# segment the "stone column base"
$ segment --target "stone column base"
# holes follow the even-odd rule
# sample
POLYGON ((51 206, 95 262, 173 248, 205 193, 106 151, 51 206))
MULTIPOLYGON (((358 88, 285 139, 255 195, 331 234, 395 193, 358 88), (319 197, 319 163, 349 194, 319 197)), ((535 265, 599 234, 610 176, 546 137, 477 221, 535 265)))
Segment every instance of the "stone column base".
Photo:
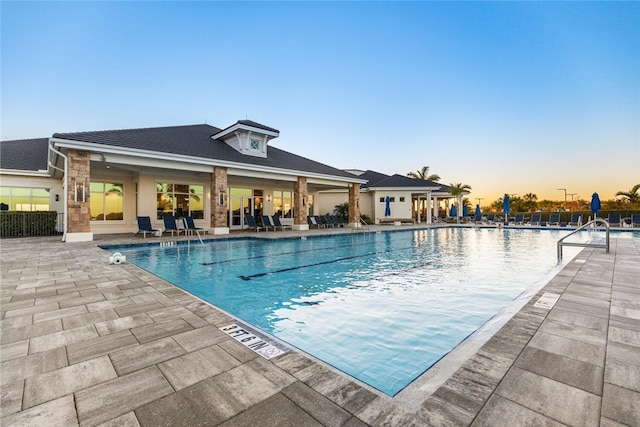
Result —
POLYGON ((64 241, 68 243, 81 242, 86 242, 93 241, 93 232, 77 232, 75 233, 66 233, 65 236, 64 241))
POLYGON ((294 224, 292 227, 293 230, 302 231, 310 230, 309 229, 309 225, 307 224, 294 224))
POLYGON ((229 234, 230 230, 228 227, 216 227, 209 230, 215 235, 222 235, 229 234))

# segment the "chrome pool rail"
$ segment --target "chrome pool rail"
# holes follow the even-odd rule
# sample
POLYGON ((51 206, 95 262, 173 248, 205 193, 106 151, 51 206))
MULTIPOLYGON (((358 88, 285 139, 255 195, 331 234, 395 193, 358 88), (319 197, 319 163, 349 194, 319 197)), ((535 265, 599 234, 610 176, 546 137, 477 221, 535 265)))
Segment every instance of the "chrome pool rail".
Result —
POLYGON ((597 218, 592 220, 577 228, 567 235, 558 240, 557 246, 558 260, 562 260, 562 247, 565 246, 590 247, 599 248, 605 248, 608 254, 610 250, 610 227, 609 222, 601 218, 597 218), (606 233, 605 243, 596 243, 564 242, 565 239, 578 232, 592 225, 599 224, 597 223, 604 224, 606 233))

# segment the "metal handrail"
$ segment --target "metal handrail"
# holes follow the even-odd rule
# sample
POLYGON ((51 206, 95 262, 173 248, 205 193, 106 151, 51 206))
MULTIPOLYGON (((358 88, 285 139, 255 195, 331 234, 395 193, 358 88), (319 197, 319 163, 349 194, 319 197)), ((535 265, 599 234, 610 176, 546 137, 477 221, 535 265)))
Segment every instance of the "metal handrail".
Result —
POLYGON ((591 247, 600 248, 605 248, 608 254, 610 250, 610 224, 605 219, 597 218, 592 220, 577 228, 567 235, 558 240, 557 247, 558 259, 561 260, 562 258, 562 247, 565 246, 591 247), (606 229, 606 244, 588 243, 565 243, 564 240, 572 235, 585 228, 593 224, 598 224, 596 223, 600 223, 604 225, 606 229))
POLYGON ((358 222, 363 224, 363 227, 359 227, 364 231, 366 231, 370 232, 371 230, 369 225, 363 218, 359 216, 358 218, 358 222))

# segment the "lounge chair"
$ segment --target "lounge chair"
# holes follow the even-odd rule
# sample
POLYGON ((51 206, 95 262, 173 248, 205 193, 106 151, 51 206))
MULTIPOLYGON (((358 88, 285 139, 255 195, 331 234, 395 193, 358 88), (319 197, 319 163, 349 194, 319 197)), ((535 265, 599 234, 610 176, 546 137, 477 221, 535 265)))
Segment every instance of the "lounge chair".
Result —
POLYGON ((475 224, 482 223, 483 223, 483 218, 482 214, 476 215, 474 214, 473 220, 475 224))
POLYGON ((525 219, 524 214, 516 214, 514 221, 514 224, 519 225, 517 224, 524 225, 525 219))
POLYGON ((320 216, 315 215, 314 217, 313 217, 315 221, 319 226, 324 228, 328 228, 327 224, 322 220, 320 216))
POLYGON ((333 218, 334 225, 341 227, 344 227, 346 224, 341 221, 338 217, 337 215, 332 215, 332 220, 333 218))
POLYGON ((613 227, 622 227, 622 222, 620 213, 609 213, 608 216, 608 221, 610 226, 613 227))
POLYGON ((560 224, 560 214, 558 213, 551 213, 549 219, 548 225, 551 226, 559 226, 560 224))
POLYGON ((272 228, 275 232, 275 227, 271 221, 270 217, 267 215, 262 215, 261 217, 262 223, 266 231, 269 231, 269 228, 272 228))
POLYGON ((570 223, 568 224, 571 226, 578 227, 582 225, 582 218, 581 214, 572 214, 570 223))
POLYGON ((258 226, 256 221, 254 217, 250 215, 246 214, 248 215, 245 215, 245 225, 246 225, 248 229, 255 229, 257 233, 258 232, 265 229, 264 227, 258 226))
POLYGON ((315 221, 316 220, 312 220, 312 217, 308 215, 307 218, 307 223, 310 229, 314 227, 312 226, 316 226, 315 221))
POLYGON ((323 218, 327 227, 331 226, 332 227, 336 227, 336 225, 333 220, 332 216, 328 214, 325 214, 323 218))
POLYGON ((324 228, 324 224, 320 223, 317 222, 315 217, 313 216, 307 216, 307 222, 310 228, 312 228, 314 227, 318 229, 320 228, 324 228))
POLYGON ((631 227, 640 227, 640 213, 634 213, 632 214, 631 215, 631 227))
POLYGON ((183 220, 184 227, 185 231, 185 233, 189 233, 192 234, 195 232, 198 236, 200 240, 201 241, 202 241, 200 233, 200 230, 204 232, 204 228, 197 228, 192 217, 190 216, 186 216, 182 218, 183 220))
POLYGON ((496 222, 496 215, 494 214, 488 214, 485 219, 486 222, 491 224, 496 222))
POLYGON ((530 220, 530 225, 535 225, 540 226, 542 222, 541 219, 541 213, 533 213, 530 220))
POLYGON ((292 226, 290 225, 284 225, 282 224, 278 215, 275 215, 271 217, 271 218, 274 228, 274 230, 278 228, 279 228, 283 231, 287 228, 292 229, 292 226))
POLYGON ((162 230, 152 228, 151 221, 149 216, 138 216, 137 219, 138 227, 138 231, 134 235, 134 236, 139 233, 143 233, 143 237, 146 238, 146 233, 157 234, 160 238, 162 234, 162 230))
POLYGON ((164 217, 163 215, 164 228, 165 228, 164 232, 170 232, 172 237, 174 233, 175 232, 178 236, 182 230, 177 227, 176 220, 174 216, 172 215, 165 215, 164 217))

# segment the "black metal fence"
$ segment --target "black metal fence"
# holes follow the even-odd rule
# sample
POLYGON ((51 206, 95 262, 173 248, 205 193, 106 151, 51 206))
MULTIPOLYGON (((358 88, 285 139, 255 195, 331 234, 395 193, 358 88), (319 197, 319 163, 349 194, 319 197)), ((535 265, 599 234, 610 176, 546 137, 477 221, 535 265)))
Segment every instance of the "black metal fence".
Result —
POLYGON ((53 211, 23 212, 24 211, 0 211, 0 237, 4 238, 9 237, 22 237, 45 236, 50 236, 62 234, 64 214, 53 211))

